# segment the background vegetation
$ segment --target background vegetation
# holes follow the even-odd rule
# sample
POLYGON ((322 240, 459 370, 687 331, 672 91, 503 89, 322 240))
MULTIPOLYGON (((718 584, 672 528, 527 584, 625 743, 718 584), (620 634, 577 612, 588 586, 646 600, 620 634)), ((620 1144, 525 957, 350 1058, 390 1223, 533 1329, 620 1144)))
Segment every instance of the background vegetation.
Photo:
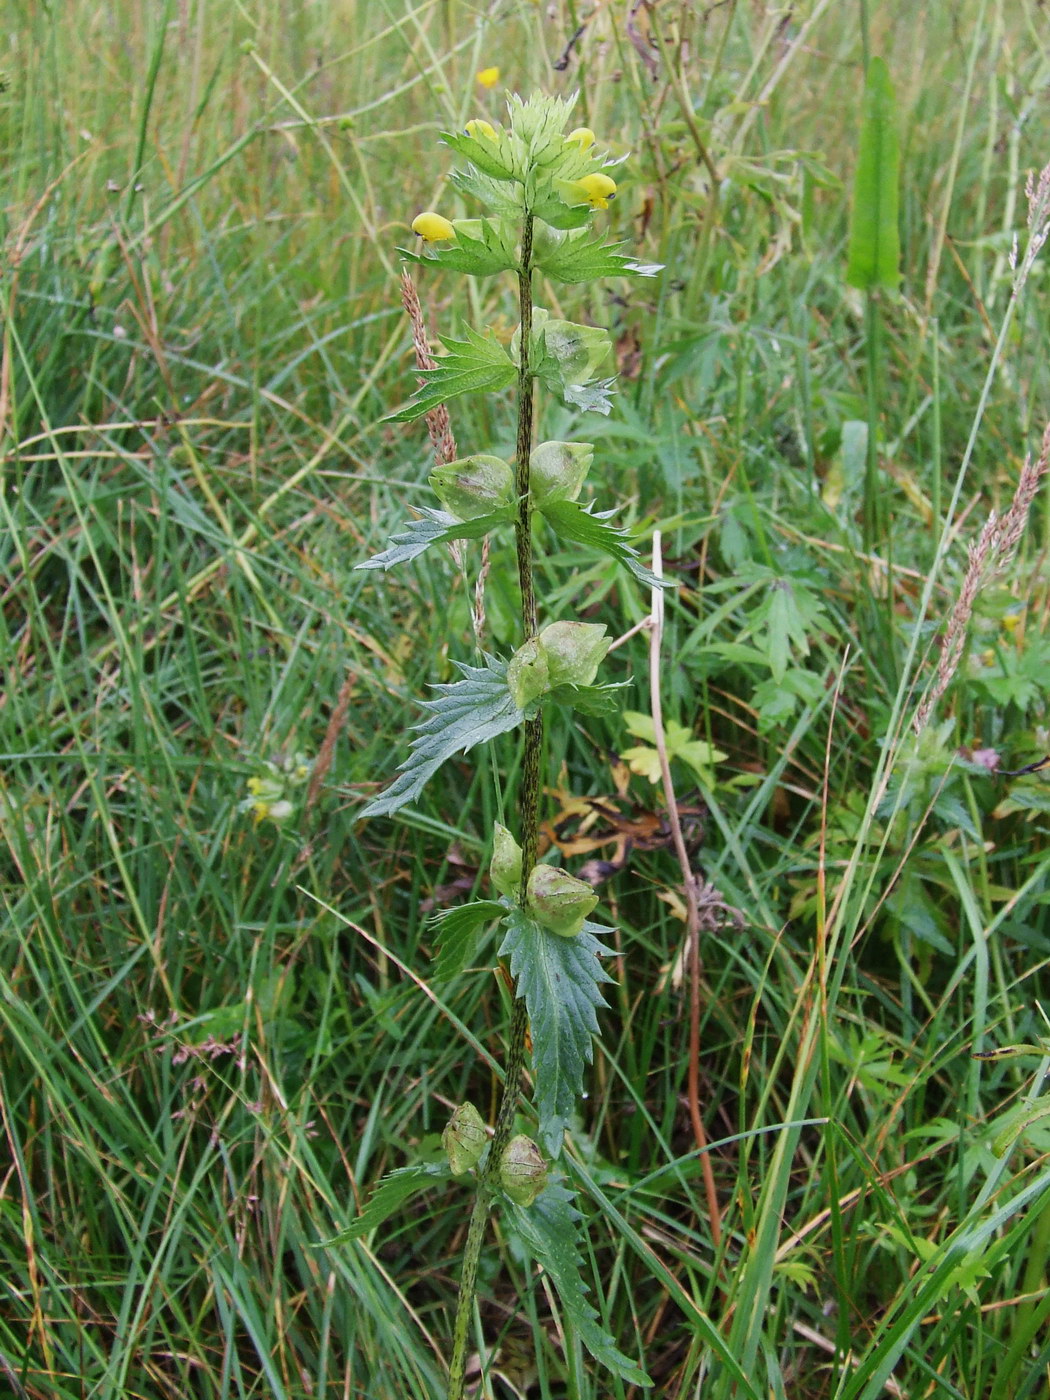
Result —
MULTIPOLYGON (((568 818, 636 846, 602 891, 622 952, 568 1166, 591 1213, 589 1270, 606 1325, 669 1396, 730 1394, 702 1319, 712 1319, 759 1396, 1040 1396, 1050 1369, 1046 1123, 1039 1117, 1050 894, 1046 776, 995 777, 1046 753, 1050 516, 1043 493, 1011 570, 981 590, 962 667, 919 740, 907 736, 981 523, 1006 505, 1050 413, 1044 264, 1010 313, 1012 242, 1025 234, 1024 173, 1049 161, 1050 27, 1037 0, 629 6, 391 0, 8 1, 0 123, 3 164, 2 565, 0 1052, 0 1390, 38 1400, 438 1396, 467 1205, 454 1191, 410 1210, 370 1245, 315 1249, 352 1215, 382 1172, 428 1153, 455 1102, 493 1102, 503 987, 491 972, 430 989, 428 913, 483 889, 492 798, 488 774, 452 765, 413 812, 355 826, 355 814, 401 756, 425 686, 468 657, 477 550, 390 577, 352 572, 421 496, 429 462, 421 430, 375 425, 414 385, 395 252, 419 208, 458 212, 435 141, 439 129, 501 111, 503 90, 581 91, 581 121, 630 156, 610 218, 633 249, 668 266, 659 283, 547 290, 570 315, 614 327, 621 388, 612 417, 584 424, 646 547, 658 527, 680 588, 669 605, 662 685, 666 715, 725 756, 682 752, 674 770, 701 869, 736 911, 705 935, 700 1086, 727 1233, 715 1256, 690 1126, 679 872, 659 833, 660 791, 618 757, 645 739, 598 718, 551 739, 551 818, 563 788, 606 800, 568 818), (902 297, 882 303, 877 344, 843 272, 865 52, 884 56, 896 88, 901 146, 902 297), (871 393, 881 533, 865 551, 862 503, 871 393), (292 804, 284 822, 258 814, 267 800, 292 804), (474 79, 489 64, 502 70, 492 93, 474 79)), ((589 1364, 512 1237, 485 1257, 484 1339, 495 1350, 486 1395, 593 1398, 628 1390, 589 1364)), ((590 616, 625 634, 649 604, 603 562, 575 560, 590 616)), ((460 401, 453 418, 462 451, 513 445, 511 410, 460 401)), ((512 637, 509 560, 495 551, 485 599, 491 647, 512 637)), ((635 711, 648 709, 646 639, 637 634, 617 651, 635 711)), ((434 329, 455 330, 460 279, 420 279, 434 329)), ((471 315, 510 335, 510 285, 478 281, 471 315)), ((543 436, 574 436, 564 410, 548 411, 543 436)))

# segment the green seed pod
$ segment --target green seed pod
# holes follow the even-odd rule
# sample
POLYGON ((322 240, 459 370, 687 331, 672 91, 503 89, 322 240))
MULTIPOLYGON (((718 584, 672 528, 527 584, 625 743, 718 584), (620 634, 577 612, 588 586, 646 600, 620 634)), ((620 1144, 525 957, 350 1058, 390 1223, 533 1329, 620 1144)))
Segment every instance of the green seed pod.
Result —
POLYGON ((607 653, 611 644, 604 625, 561 621, 549 625, 540 632, 538 639, 546 655, 550 687, 566 684, 588 687, 594 680, 600 663, 607 653))
POLYGON ((490 865, 490 876, 493 887, 502 894, 515 899, 519 896, 522 870, 522 850, 509 830, 497 822, 494 827, 493 853, 490 865))
POLYGON ((446 1152, 453 1175, 461 1175, 476 1166, 486 1145, 487 1135, 484 1123, 477 1109, 468 1101, 456 1108, 442 1135, 442 1145, 446 1152))
POLYGON ((591 886, 557 867, 541 864, 534 867, 528 879, 526 904, 529 912, 541 926, 562 937, 571 938, 580 933, 585 920, 600 901, 591 886))
POLYGON ((515 653, 508 666, 507 681, 514 703, 522 711, 550 689, 548 659, 538 638, 531 638, 515 653))
POLYGON ((547 1185, 547 1167, 537 1145, 526 1136, 520 1134, 511 1139, 501 1158, 499 1176, 501 1187, 513 1202, 522 1206, 530 1206, 547 1185))
POLYGON ((611 351, 611 342, 606 331, 600 328, 549 318, 539 328, 546 354, 557 362, 565 383, 570 384, 584 383, 590 380, 611 351))
POLYGON ((539 445, 530 455, 530 493, 537 506, 549 501, 575 501, 579 495, 593 459, 593 444, 551 441, 539 445))
POLYGON ((471 520, 490 513, 514 501, 515 473, 505 460, 492 455, 477 454, 438 466, 428 479, 445 509, 461 521, 471 520))

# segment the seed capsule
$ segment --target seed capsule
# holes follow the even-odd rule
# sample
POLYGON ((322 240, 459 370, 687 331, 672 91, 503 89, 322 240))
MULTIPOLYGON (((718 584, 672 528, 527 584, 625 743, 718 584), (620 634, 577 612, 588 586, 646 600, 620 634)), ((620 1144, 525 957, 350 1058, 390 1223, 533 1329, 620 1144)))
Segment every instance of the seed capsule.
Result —
POLYGON ((522 869, 522 850, 509 830, 497 822, 494 827, 493 853, 490 865, 490 876, 493 887, 500 893, 511 898, 517 898, 520 890, 522 869))
POLYGON ((490 513, 514 501, 515 473, 506 461, 493 455, 475 454, 437 467, 428 479, 445 509, 461 521, 471 520, 490 513))
POLYGON ((600 900, 591 887, 558 867, 542 864, 533 868, 528 881, 526 905, 528 910, 540 925, 561 937, 572 938, 581 932, 584 921, 600 900))
POLYGON ((507 681, 513 700, 518 709, 524 710, 550 688, 548 660, 538 638, 531 638, 515 653, 508 666, 507 681))
POLYGON ((456 1108, 442 1135, 442 1145, 446 1152, 453 1175, 461 1175, 476 1166, 486 1145, 487 1135, 484 1123, 477 1109, 468 1101, 456 1108))
POLYGON ((530 1206, 547 1185, 547 1168, 539 1149, 533 1141, 524 1135, 516 1135, 509 1143, 500 1161, 500 1185, 513 1202, 522 1206, 530 1206))
POLYGON ((578 497, 593 459, 593 444, 552 441, 541 444, 530 453, 530 493, 536 504, 562 500, 573 501, 578 497))
POLYGON ((539 640, 547 658, 550 687, 566 684, 588 686, 593 683, 599 666, 611 644, 604 625, 564 621, 548 624, 539 634, 539 640))

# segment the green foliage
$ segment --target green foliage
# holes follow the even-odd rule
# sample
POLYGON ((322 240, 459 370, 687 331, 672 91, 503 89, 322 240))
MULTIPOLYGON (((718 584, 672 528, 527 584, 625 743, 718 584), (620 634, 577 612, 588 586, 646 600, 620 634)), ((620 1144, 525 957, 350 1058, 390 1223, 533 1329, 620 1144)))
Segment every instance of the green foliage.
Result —
POLYGON ((895 292, 900 279, 899 204, 899 149, 896 103, 887 65, 881 57, 873 57, 868 66, 858 158, 854 184, 847 276, 849 285, 868 291, 879 288, 895 292))
POLYGON ((596 511, 593 506, 584 507, 573 501, 555 500, 544 502, 539 510, 559 537, 569 542, 581 544, 611 557, 645 587, 672 588, 676 586, 675 580, 659 578, 647 567, 640 562, 637 551, 627 542, 629 535, 626 529, 615 527, 607 523, 616 510, 596 511))
POLYGON ((355 1220, 334 1236, 321 1242, 318 1247, 333 1247, 356 1241, 380 1226, 415 1195, 451 1178, 447 1165, 431 1163, 423 1163, 394 1170, 380 1181, 371 1194, 364 1208, 355 1220))
POLYGON ((439 949, 431 975, 434 981, 446 981, 458 975, 476 960, 481 948, 481 941, 478 936, 480 930, 506 917, 506 907, 497 901, 482 900, 446 909, 433 916, 432 923, 439 941, 439 949))
POLYGON ((437 360, 435 369, 418 371, 426 381, 414 402, 383 420, 394 422, 412 422, 438 406, 464 394, 502 389, 513 382, 517 371, 506 351, 493 339, 466 327, 464 341, 443 336, 442 341, 448 352, 437 360))
POLYGON ((560 1154, 565 1126, 583 1086, 584 1066, 593 1059, 592 1036, 598 1032, 596 1009, 605 1004, 599 986, 613 981, 598 960, 611 952, 596 937, 610 931, 586 921, 582 932, 569 940, 550 933, 519 909, 511 912, 505 920, 507 932, 498 952, 509 959, 511 971, 528 1008, 533 1044, 533 1062, 540 1133, 545 1148, 553 1158, 560 1154))
POLYGON ((358 569, 389 569, 417 558, 433 545, 460 540, 481 538, 500 525, 512 522, 516 512, 512 505, 466 521, 459 520, 448 512, 420 505, 421 519, 406 522, 404 530, 391 536, 391 546, 369 559, 354 566, 358 569))
POLYGON ((390 815, 418 797, 429 779, 449 758, 517 727, 526 717, 514 703, 506 682, 506 664, 493 657, 487 657, 485 667, 473 667, 465 663, 454 663, 464 676, 462 681, 432 686, 439 696, 436 700, 421 702, 430 716, 415 727, 417 736, 397 778, 378 796, 372 799, 359 814, 364 817, 390 815))

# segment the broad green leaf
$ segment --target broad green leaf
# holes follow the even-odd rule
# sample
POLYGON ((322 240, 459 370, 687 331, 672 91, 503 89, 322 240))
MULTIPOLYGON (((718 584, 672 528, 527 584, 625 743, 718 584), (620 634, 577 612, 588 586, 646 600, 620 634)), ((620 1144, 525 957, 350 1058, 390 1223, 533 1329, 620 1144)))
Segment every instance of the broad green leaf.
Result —
POLYGON ((510 133, 505 133, 500 140, 494 142, 483 136, 475 137, 465 133, 442 132, 440 137, 443 143, 468 160, 475 169, 491 179, 501 182, 523 181, 527 156, 520 144, 510 133))
POLYGON ((586 545, 608 555, 629 571, 638 582, 648 587, 677 587, 675 580, 661 579, 640 562, 637 552, 628 542, 627 530, 606 523, 613 512, 594 512, 592 507, 585 508, 574 502, 564 501, 546 501, 538 508, 561 539, 586 545))
POLYGON ((449 353, 440 357, 433 369, 419 371, 426 381, 415 401, 399 411, 384 418, 382 422, 407 422, 412 421, 453 398, 468 392, 488 392, 507 387, 515 378, 518 370, 507 353, 494 339, 482 336, 467 326, 465 340, 441 338, 449 353))
POLYGON ((613 249, 620 244, 607 245, 600 239, 583 238, 565 238, 559 245, 546 249, 536 260, 536 266, 545 274, 564 283, 580 283, 607 276, 654 276, 662 270, 662 265, 642 263, 613 249))
POLYGON ((372 1193, 364 1209, 348 1226, 331 1238, 318 1242, 317 1248, 332 1246, 354 1241, 382 1224, 412 1196, 440 1182, 452 1179, 449 1169, 445 1164, 430 1163, 397 1169, 382 1179, 372 1193))
POLYGON ((583 1068, 593 1057, 592 1035, 599 1031, 595 1008, 605 1005, 599 984, 614 982, 598 960, 611 952, 593 935, 610 931, 588 921, 579 934, 565 939, 544 929, 520 909, 513 910, 504 921, 508 932, 498 952, 510 960, 510 968, 528 1008, 533 1046, 533 1064, 540 1135, 550 1157, 560 1154, 565 1126, 583 1086, 583 1068))
POLYGON ((645 1386, 653 1384, 645 1372, 616 1347, 614 1339, 600 1326, 597 1310, 586 1299, 587 1290, 580 1275, 579 1261, 586 1256, 579 1224, 581 1217, 573 1205, 574 1195, 559 1182, 551 1182, 531 1206, 524 1207, 508 1203, 507 1211, 520 1238, 554 1285, 566 1317, 576 1329, 583 1344, 594 1359, 630 1384, 645 1386))
POLYGON ((356 565, 355 570, 387 569, 416 558, 432 545, 459 540, 481 538, 499 525, 515 520, 516 506, 510 506, 468 521, 460 521, 446 511, 421 506, 422 518, 406 522, 404 531, 392 536, 390 546, 375 556, 356 565))
POLYGON ((475 960, 483 941, 477 937, 479 929, 505 917, 507 912, 506 906, 496 901, 482 899, 442 911, 432 916, 431 925, 440 941, 432 976, 435 981, 447 980, 459 974, 475 960))
POLYGON ((894 93, 885 61, 875 56, 869 63, 865 89, 857 169, 855 175, 846 279, 849 285, 868 292, 878 288, 895 291, 899 282, 900 248, 898 222, 899 150, 894 93))
POLYGON ((506 663, 487 656, 485 667, 479 668, 458 662, 454 663, 464 676, 462 681, 432 686, 439 696, 436 700, 423 702, 423 708, 429 711, 429 717, 415 727, 418 736, 413 740, 410 754, 394 782, 359 813, 360 818, 391 814, 418 797, 429 778, 448 758, 517 727, 526 716, 513 702, 506 680, 506 663))

